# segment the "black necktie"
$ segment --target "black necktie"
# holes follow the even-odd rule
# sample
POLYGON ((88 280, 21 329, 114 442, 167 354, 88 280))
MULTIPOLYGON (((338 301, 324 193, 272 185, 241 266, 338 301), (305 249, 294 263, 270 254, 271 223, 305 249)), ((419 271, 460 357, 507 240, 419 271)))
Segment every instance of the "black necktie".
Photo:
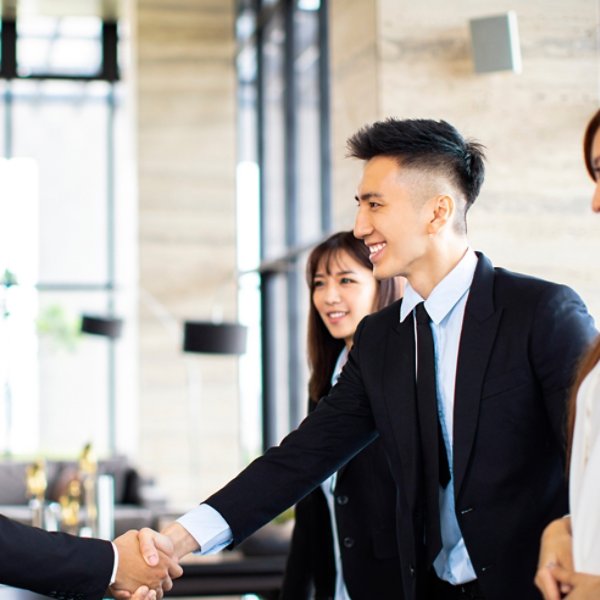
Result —
POLYGON ((416 307, 417 339, 417 401, 425 477, 426 527, 427 553, 428 558, 431 564, 441 549, 440 515, 439 510, 439 485, 445 488, 450 479, 449 466, 438 414, 434 345, 429 316, 422 301, 416 307))

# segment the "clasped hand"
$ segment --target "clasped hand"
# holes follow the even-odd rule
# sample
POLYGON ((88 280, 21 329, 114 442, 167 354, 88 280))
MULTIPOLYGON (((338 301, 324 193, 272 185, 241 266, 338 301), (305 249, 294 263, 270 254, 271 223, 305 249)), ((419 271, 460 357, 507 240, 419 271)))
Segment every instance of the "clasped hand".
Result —
POLYGON ((145 528, 139 532, 131 530, 112 541, 117 548, 119 557, 116 578, 110 589, 111 594, 118 600, 151 600, 155 597, 159 600, 163 597, 165 591, 169 591, 173 585, 172 580, 182 575, 183 571, 175 554, 174 546, 169 537, 145 528), (141 547, 140 539, 144 541, 141 547))
POLYGON ((535 581, 545 600, 559 600, 563 598, 570 600, 595 600, 600 597, 600 576, 575 572, 572 557, 572 539, 571 522, 569 516, 554 521, 547 526, 542 536, 538 569, 536 574, 535 581))

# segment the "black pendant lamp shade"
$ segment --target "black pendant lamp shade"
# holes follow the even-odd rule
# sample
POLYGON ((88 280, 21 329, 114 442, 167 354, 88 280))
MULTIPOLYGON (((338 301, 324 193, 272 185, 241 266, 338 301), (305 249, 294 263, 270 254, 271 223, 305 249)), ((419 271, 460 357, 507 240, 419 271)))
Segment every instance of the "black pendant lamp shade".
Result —
POLYGON ((81 328, 82 332, 106 337, 114 339, 120 337, 122 331, 123 321, 122 319, 114 317, 103 317, 87 315, 82 315, 81 328))
POLYGON ((216 323, 201 321, 186 321, 184 324, 184 337, 183 348, 184 352, 218 354, 234 354, 239 355, 245 353, 246 349, 247 331, 247 327, 238 323, 216 323))

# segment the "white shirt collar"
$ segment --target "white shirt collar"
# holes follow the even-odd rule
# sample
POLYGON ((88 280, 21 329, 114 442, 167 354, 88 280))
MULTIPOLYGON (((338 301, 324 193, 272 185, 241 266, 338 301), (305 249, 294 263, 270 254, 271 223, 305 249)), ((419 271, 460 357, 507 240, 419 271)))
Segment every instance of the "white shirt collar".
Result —
MULTIPOLYGON (((469 290, 472 282, 478 259, 474 251, 469 247, 459 263, 437 284, 425 302, 425 307, 433 322, 438 325, 450 312, 456 304, 469 290)), ((400 322, 404 321, 408 314, 410 314, 418 303, 423 302, 423 298, 407 282, 401 306, 400 317, 400 322)))

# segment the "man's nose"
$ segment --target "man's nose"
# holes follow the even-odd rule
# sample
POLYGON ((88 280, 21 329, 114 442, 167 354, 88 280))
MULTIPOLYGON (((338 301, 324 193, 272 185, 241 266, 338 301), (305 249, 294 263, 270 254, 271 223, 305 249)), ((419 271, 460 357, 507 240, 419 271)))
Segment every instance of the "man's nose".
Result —
POLYGON ((371 233, 372 229, 370 222, 366 213, 362 206, 359 206, 356 214, 354 228, 353 232, 355 237, 359 239, 363 239, 371 233))

